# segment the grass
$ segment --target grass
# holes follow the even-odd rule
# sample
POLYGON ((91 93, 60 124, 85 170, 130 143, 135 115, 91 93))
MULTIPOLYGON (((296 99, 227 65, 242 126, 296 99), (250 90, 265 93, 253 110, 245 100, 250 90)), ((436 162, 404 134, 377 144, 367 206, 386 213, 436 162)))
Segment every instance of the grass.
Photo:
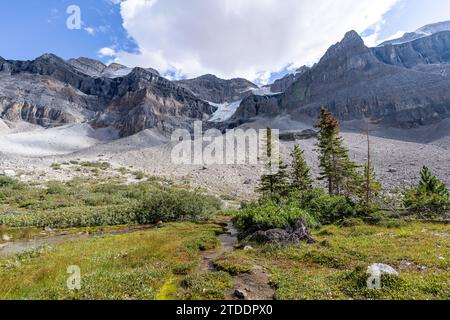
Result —
MULTIPOLYGON (((161 229, 116 236, 105 236, 74 242, 69 242, 52 248, 43 248, 11 257, 0 259, 0 277, 2 281, 0 288, 0 299, 100 299, 104 300, 115 299, 159 299, 196 298, 203 294, 198 288, 212 280, 205 279, 201 281, 195 277, 194 273, 199 261, 199 249, 191 244, 198 241, 213 242, 219 229, 217 225, 186 223, 172 223, 161 229), (69 291, 66 285, 69 275, 65 272, 70 265, 77 265, 81 268, 82 289, 78 291, 69 291), (181 279, 177 274, 183 264, 185 273, 191 274, 185 282, 189 284, 189 289, 185 290, 181 289, 181 279)), ((220 295, 219 287, 207 292, 207 296, 216 297, 220 295)))
POLYGON ((234 253, 227 253, 219 257, 212 262, 217 270, 224 271, 232 275, 237 275, 245 273, 249 273, 253 270, 254 265, 251 260, 248 259, 243 256, 233 252, 234 253))
POLYGON ((184 279, 182 284, 185 289, 184 293, 183 298, 189 300, 221 300, 226 298, 225 292, 232 286, 232 277, 228 273, 224 272, 219 272, 215 273, 203 273, 205 274, 194 273, 188 276, 184 279))
POLYGON ((319 242, 312 245, 302 244, 290 246, 281 250, 268 246, 256 247, 256 249, 245 253, 247 258, 251 258, 272 271, 272 281, 276 288, 275 297, 280 300, 317 299, 440 299, 445 300, 450 299, 450 259, 449 255, 450 241, 450 230, 446 225, 413 223, 405 225, 402 223, 397 225, 381 226, 357 225, 350 227, 327 226, 314 231, 313 235, 319 242), (385 277, 382 280, 382 290, 371 290, 366 287, 367 267, 374 263, 383 263, 391 265, 400 273, 400 279, 385 277))
POLYGON ((99 179, 93 180, 77 178, 68 182, 51 182, 41 185, 33 185, 22 183, 12 179, 0 180, 0 224, 7 225, 11 228, 38 227, 64 228, 73 227, 88 227, 129 224, 148 224, 160 221, 193 220, 204 219, 221 206, 219 200, 196 191, 191 191, 175 186, 162 187, 159 181, 154 179, 129 185, 118 179, 99 179))
MULTIPOLYGON (((397 219, 384 220, 375 225, 369 225, 358 219, 346 219, 338 225, 331 225, 311 230, 318 243, 291 245, 281 249, 270 245, 254 246, 253 250, 238 250, 224 254, 212 261, 219 272, 198 273, 200 251, 213 250, 220 244, 218 236, 223 227, 205 222, 218 208, 218 200, 198 191, 194 192, 175 186, 161 186, 161 180, 152 179, 134 184, 126 184, 120 179, 91 180, 78 178, 68 182, 51 182, 43 184, 29 184, 10 178, 0 177, 0 244, 5 244, 1 239, 4 234, 13 240, 30 239, 43 235, 42 227, 61 229, 69 233, 107 231, 122 225, 147 224, 160 221, 171 221, 161 229, 111 236, 99 236, 77 241, 72 241, 50 248, 43 248, 0 259, 0 299, 224 299, 232 284, 232 276, 250 272, 259 264, 272 272, 271 281, 276 288, 275 298, 280 300, 321 299, 450 299, 450 228, 440 224, 410 223, 397 219), (385 263, 395 268, 400 274, 399 278, 383 276, 381 290, 366 289, 367 267, 374 263, 385 263), (67 291, 67 266, 79 265, 82 273, 82 291, 67 291)), ((215 216, 215 223, 227 223, 231 216, 215 216)))

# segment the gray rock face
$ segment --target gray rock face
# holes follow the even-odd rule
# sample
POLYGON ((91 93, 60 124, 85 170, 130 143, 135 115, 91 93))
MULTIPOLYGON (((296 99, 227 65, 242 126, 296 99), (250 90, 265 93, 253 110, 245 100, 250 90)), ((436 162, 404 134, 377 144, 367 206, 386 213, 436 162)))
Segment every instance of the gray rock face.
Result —
POLYGON ((277 80, 271 85, 270 84, 270 89, 272 93, 279 93, 284 92, 288 88, 296 81, 301 77, 301 75, 310 70, 310 68, 306 66, 302 66, 304 67, 299 68, 296 72, 288 74, 282 78, 277 80))
MULTIPOLYGON (((372 51, 379 60, 387 64, 405 67, 411 69, 421 66, 441 64, 446 64, 450 63, 450 31, 444 31, 427 37, 423 37, 416 40, 396 45, 392 45, 390 44, 374 48, 372 48, 372 51)), ((420 70, 425 72, 425 69, 420 70)))
MULTIPOLYGON (((113 127, 119 130, 121 136, 128 136, 148 128, 157 128, 167 135, 177 128, 185 128, 190 129, 194 120, 202 120, 208 117, 215 111, 214 107, 199 99, 187 90, 145 69, 136 68, 124 76, 115 78, 95 77, 88 74, 102 70, 104 65, 83 59, 76 66, 53 55, 46 54, 33 61, 12 61, 0 60, 0 117, 10 121, 22 120, 44 126, 56 126, 71 123, 88 122, 95 127, 113 127)), ((121 66, 114 65, 105 68, 113 69, 121 66)))
POLYGON ((204 100, 219 104, 228 102, 232 102, 240 100, 252 94, 251 90, 259 88, 256 85, 247 80, 238 78, 236 79, 226 80, 220 79, 213 75, 205 75, 194 79, 178 81, 176 83, 189 90, 198 97, 204 100))
MULTIPOLYGON (((77 70, 89 76, 94 77, 101 77, 112 78, 123 77, 129 74, 132 70, 132 69, 120 64, 116 63, 112 63, 108 66, 99 61, 93 59, 81 57, 77 59, 71 59, 66 61, 77 70)), ((159 72, 151 68, 147 68, 146 70, 154 74, 160 76, 159 72)))
POLYGON ((68 63, 81 72, 85 73, 86 75, 95 76, 100 76, 104 71, 107 67, 106 65, 99 61, 93 59, 82 57, 81 57, 77 59, 71 59, 67 61, 68 63))
MULTIPOLYGON (((397 127, 409 128, 436 122, 450 116, 450 78, 431 72, 420 71, 400 65, 387 63, 380 58, 382 49, 370 49, 364 45, 363 41, 355 31, 346 34, 345 38, 339 43, 331 47, 317 64, 311 69, 302 74, 299 79, 282 94, 270 97, 249 97, 244 100, 231 121, 238 125, 258 116, 272 116, 286 113, 291 115, 293 119, 316 118, 321 107, 325 107, 335 114, 340 120, 352 120, 367 117, 374 121, 397 127)), ((440 56, 447 56, 445 48, 450 49, 450 43, 447 43, 446 34, 440 33, 432 36, 441 44, 440 56)), ((425 38, 416 41, 424 42, 434 40, 425 38)))

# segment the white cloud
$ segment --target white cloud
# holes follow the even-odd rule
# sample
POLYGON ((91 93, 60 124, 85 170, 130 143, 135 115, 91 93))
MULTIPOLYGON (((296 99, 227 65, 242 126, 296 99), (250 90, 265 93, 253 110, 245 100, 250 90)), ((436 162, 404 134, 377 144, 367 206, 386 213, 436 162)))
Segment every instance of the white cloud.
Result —
POLYGON ((340 40, 346 32, 352 29, 361 32, 381 22, 384 14, 399 0, 318 0, 314 1, 302 0, 188 0, 124 0, 120 2, 123 25, 131 37, 135 39, 140 49, 140 53, 115 52, 116 61, 131 66, 153 67, 160 70, 163 74, 169 71, 191 77, 212 73, 224 78, 245 77, 251 80, 263 80, 268 78, 271 72, 279 71, 291 64, 296 67, 315 62, 330 45, 340 40))
POLYGON ((104 57, 113 57, 117 54, 115 50, 113 49, 108 47, 104 47, 98 51, 98 55, 103 58, 104 57))
POLYGON ((87 33, 91 35, 95 35, 95 29, 91 27, 85 27, 84 29, 87 33))

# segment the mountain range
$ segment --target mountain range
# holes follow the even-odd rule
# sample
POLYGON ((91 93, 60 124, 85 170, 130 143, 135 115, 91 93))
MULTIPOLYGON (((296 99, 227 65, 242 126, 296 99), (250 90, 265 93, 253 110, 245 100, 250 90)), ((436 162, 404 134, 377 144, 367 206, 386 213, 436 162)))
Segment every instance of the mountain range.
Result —
POLYGON ((17 61, 0 58, 0 121, 11 127, 16 123, 23 121, 48 128, 69 124, 86 123, 95 128, 114 128, 121 137, 133 135, 145 129, 154 128, 166 135, 178 128, 190 129, 195 120, 213 121, 213 125, 222 128, 234 127, 261 118, 268 118, 285 115, 296 121, 315 118, 321 107, 326 107, 342 120, 358 120, 368 118, 373 122, 396 128, 411 128, 436 123, 450 117, 450 21, 424 27, 399 39, 387 41, 376 47, 370 49, 355 31, 348 32, 340 42, 330 47, 320 61, 311 67, 303 67, 267 86, 261 88, 246 79, 222 80, 211 74, 194 79, 171 81, 163 77, 155 69, 131 68, 115 63, 106 65, 99 61, 87 58, 64 60, 52 54, 46 54, 32 61, 17 61))

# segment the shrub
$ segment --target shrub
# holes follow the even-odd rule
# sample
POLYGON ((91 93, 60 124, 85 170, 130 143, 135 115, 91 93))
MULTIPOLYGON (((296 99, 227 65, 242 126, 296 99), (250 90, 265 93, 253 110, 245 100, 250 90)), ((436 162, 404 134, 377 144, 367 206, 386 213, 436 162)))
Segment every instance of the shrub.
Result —
POLYGON ((27 227, 31 226, 59 228, 76 227, 91 227, 109 225, 136 224, 151 224, 159 221, 200 220, 220 209, 221 202, 216 198, 199 193, 173 188, 162 189, 155 182, 144 182, 132 185, 123 185, 113 181, 92 183, 87 180, 75 179, 67 183, 55 182, 49 182, 45 188, 34 187, 24 184, 23 185, 12 179, 0 179, 0 200, 10 206, 12 210, 6 213, 0 214, 0 223, 13 227, 27 227), (19 193, 12 188, 19 186, 23 189, 19 193))
POLYGON ((145 177, 145 173, 141 171, 137 171, 133 173, 136 180, 143 180, 145 177))
POLYGON ((57 171, 62 169, 62 165, 57 163, 53 163, 50 167, 54 170, 57 171))
POLYGON ((259 230, 267 230, 277 228, 285 228, 295 224, 302 217, 310 227, 314 227, 318 225, 316 219, 306 211, 301 209, 294 202, 282 203, 276 203, 271 200, 265 200, 261 203, 255 203, 247 205, 246 207, 235 214, 234 220, 237 227, 242 230, 247 230, 256 228, 259 230))
POLYGON ((404 199, 404 205, 412 211, 426 215, 432 215, 436 213, 439 213, 449 208, 450 204, 449 192, 446 185, 433 175, 429 169, 424 166, 421 172, 421 179, 419 184, 417 187, 409 189, 405 192, 404 199))
POLYGON ((348 197, 328 195, 318 188, 314 190, 304 192, 294 195, 294 198, 298 199, 299 207, 305 210, 318 219, 321 224, 332 224, 347 218, 356 217, 358 214, 358 208, 348 197))
POLYGON ((16 179, 9 177, 4 176, 0 176, 0 188, 6 188, 19 189, 23 187, 23 184, 19 181, 16 179))
POLYGON ((213 213, 213 211, 221 209, 221 204, 219 200, 214 197, 208 196, 195 192, 191 192, 184 190, 164 190, 159 192, 150 194, 147 198, 145 198, 137 210, 140 223, 152 223, 158 221, 195 220, 206 218, 213 213))

